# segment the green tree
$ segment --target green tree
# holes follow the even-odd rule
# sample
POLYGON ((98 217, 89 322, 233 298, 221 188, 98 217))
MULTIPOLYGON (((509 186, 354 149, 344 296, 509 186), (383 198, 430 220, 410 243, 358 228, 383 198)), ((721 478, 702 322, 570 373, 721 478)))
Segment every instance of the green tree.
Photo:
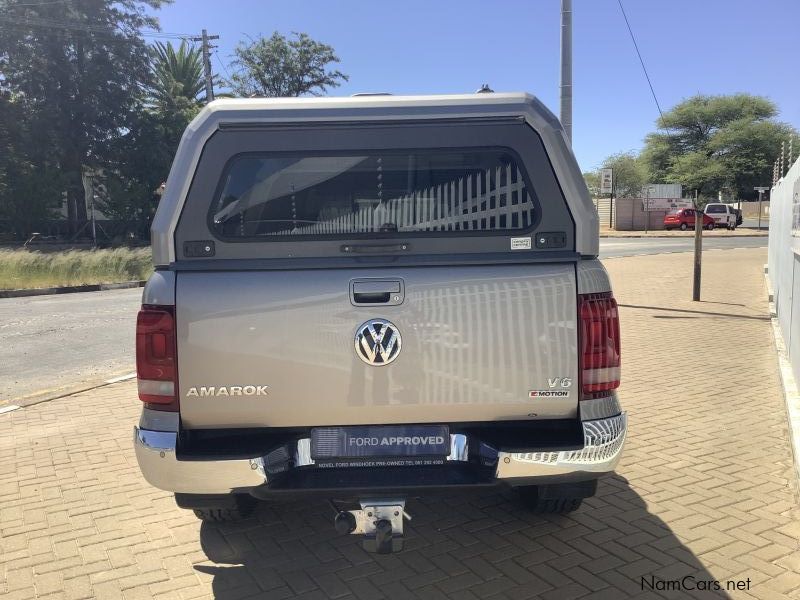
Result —
MULTIPOLYGON (((86 212, 81 175, 84 167, 102 167, 109 159, 107 148, 122 132, 142 95, 142 85, 148 76, 148 50, 139 32, 143 28, 157 28, 158 22, 145 10, 160 7, 165 0, 71 0, 67 2, 29 2, 25 0, 0 0, 0 89, 19 99, 29 143, 36 149, 32 162, 39 171, 59 170, 67 196, 69 217, 74 226, 86 220, 86 212)), ((13 196, 17 199, 22 191, 17 190, 13 196)))
POLYGON ((649 134, 646 139, 642 159, 653 182, 680 183, 686 188, 698 190, 704 196, 714 196, 720 190, 740 198, 752 198, 756 196, 753 187, 771 182, 773 162, 780 153, 781 142, 798 133, 791 126, 774 120, 778 113, 777 107, 767 98, 745 94, 736 94, 727 96, 698 95, 685 100, 663 115, 658 121, 658 126, 664 131, 649 134))
POLYGON ((150 59, 151 80, 147 88, 148 97, 131 113, 127 133, 117 141, 116 150, 120 167, 108 175, 107 185, 108 195, 101 202, 101 210, 112 218, 130 223, 129 232, 145 239, 159 198, 156 192, 167 177, 176 150, 185 129, 201 108, 204 88, 201 51, 182 42, 177 49, 170 43, 165 44, 157 43, 151 48, 150 59))
POLYGON ((289 39, 275 31, 270 38, 260 37, 249 42, 242 42, 235 49, 236 58, 231 65, 235 70, 228 83, 236 96, 295 97, 305 95, 323 95, 328 88, 337 87, 343 82, 348 80, 348 76, 338 70, 330 70, 327 65, 340 62, 332 47, 314 40, 304 33, 294 33, 294 39, 289 39))
MULTIPOLYGON (((645 166, 638 156, 633 152, 621 152, 607 157, 602 164, 602 168, 609 168, 613 169, 614 193, 616 197, 638 197, 643 187, 647 182, 647 174, 645 166)), ((600 176, 599 170, 583 175, 593 196, 599 198, 600 176)))
POLYGON ((198 104, 205 96, 205 90, 202 57, 201 50, 182 41, 177 50, 170 41, 166 45, 158 41, 151 49, 151 68, 152 78, 147 90, 151 102, 161 110, 182 110, 189 106, 198 104))
POLYGON ((40 221, 54 217, 55 210, 59 207, 63 182, 60 171, 55 165, 45 162, 37 164, 41 149, 34 144, 25 123, 21 102, 6 92, 0 92, 0 218, 9 222, 16 237, 20 238, 29 236, 40 221))
POLYGON ((601 180, 599 171, 591 171, 582 173, 584 180, 589 191, 591 196, 595 198, 600 196, 600 186, 601 180))

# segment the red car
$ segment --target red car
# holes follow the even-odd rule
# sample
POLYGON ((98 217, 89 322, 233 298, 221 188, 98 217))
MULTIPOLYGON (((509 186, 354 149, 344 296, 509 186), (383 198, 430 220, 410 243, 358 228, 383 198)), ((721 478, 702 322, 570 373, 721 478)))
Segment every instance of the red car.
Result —
MULTIPOLYGON (((684 208, 669 213, 665 215, 663 223, 666 230, 670 230, 674 228, 679 228, 685 230, 695 227, 695 209, 689 208, 684 208)), ((713 219, 707 215, 703 213, 703 228, 710 230, 714 229, 715 223, 713 219)))

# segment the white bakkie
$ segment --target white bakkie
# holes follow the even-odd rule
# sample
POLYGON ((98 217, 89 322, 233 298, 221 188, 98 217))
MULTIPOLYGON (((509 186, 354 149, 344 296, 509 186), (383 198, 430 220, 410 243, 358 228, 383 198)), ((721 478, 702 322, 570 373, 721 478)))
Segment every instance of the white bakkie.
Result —
POLYGON ((737 215, 734 206, 722 203, 710 203, 706 205, 704 212, 709 216, 714 219, 715 227, 725 227, 730 230, 735 230, 737 223, 737 215))

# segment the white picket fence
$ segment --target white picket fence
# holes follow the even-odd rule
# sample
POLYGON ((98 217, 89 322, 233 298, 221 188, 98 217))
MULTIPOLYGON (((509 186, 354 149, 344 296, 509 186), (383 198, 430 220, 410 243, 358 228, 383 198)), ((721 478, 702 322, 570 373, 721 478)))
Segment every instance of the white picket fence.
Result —
POLYGON ((383 224, 392 224, 396 226, 398 231, 433 231, 474 230, 522 228, 530 224, 533 217, 533 202, 526 189, 522 175, 518 168, 509 164, 428 188, 382 202, 375 201, 376 205, 366 204, 357 210, 329 220, 271 233, 270 235, 360 233, 378 232, 383 224), (505 216, 506 222, 501 226, 501 216, 505 216))

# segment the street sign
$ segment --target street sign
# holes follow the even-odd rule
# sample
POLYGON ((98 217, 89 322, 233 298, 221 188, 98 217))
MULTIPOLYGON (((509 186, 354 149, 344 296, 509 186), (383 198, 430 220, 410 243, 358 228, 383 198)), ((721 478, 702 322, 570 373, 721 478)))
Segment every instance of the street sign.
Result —
POLYGON ((613 169, 609 168, 603 168, 600 172, 600 194, 608 194, 612 193, 613 189, 613 169))

